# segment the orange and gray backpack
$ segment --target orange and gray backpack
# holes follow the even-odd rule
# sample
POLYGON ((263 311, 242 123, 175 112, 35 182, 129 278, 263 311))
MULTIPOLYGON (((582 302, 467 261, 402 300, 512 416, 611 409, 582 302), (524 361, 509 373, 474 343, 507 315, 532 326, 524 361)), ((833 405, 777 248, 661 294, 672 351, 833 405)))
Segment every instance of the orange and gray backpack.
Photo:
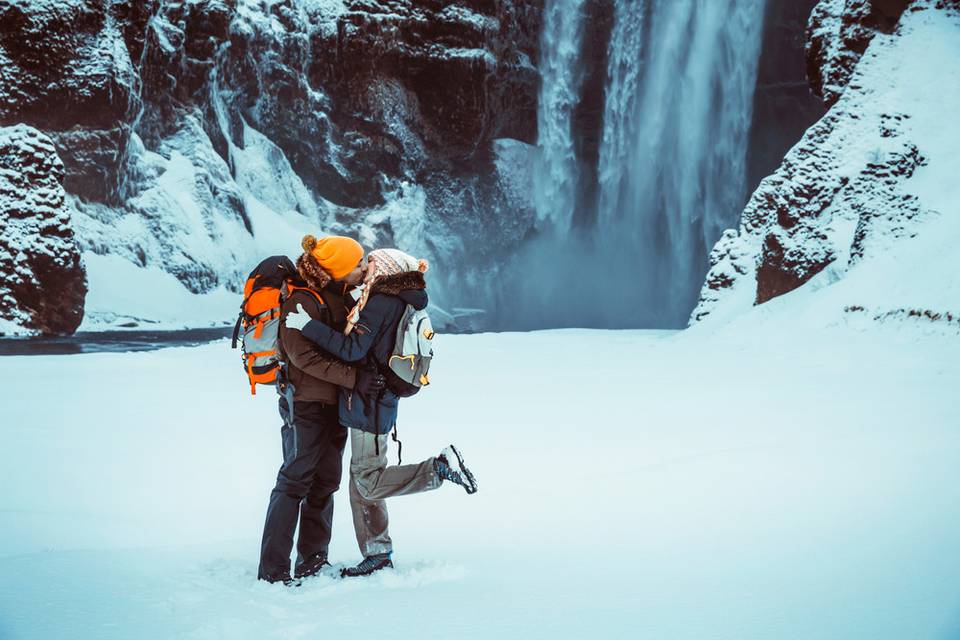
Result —
POLYGON ((264 260, 252 271, 245 284, 243 301, 233 334, 232 347, 236 350, 242 329, 242 359, 250 384, 251 394, 256 395, 256 384, 276 385, 281 365, 278 338, 282 303, 286 281, 297 278, 297 269, 287 256, 274 256, 264 260))

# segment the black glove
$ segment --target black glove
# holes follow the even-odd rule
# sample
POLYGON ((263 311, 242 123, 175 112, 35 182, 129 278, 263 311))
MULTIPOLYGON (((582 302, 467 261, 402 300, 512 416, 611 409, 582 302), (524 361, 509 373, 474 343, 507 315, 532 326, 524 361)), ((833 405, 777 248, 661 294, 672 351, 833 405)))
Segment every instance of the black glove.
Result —
POLYGON ((376 398, 386 385, 386 381, 384 377, 375 371, 366 369, 362 369, 357 372, 354 390, 364 398, 376 398))

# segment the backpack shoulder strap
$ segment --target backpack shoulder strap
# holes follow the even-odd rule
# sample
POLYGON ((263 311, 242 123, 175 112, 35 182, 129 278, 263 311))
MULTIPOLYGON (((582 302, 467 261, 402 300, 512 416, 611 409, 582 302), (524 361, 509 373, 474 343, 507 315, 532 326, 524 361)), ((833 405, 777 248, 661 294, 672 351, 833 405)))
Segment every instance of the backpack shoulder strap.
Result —
POLYGON ((317 301, 319 305, 326 306, 326 303, 321 294, 308 287, 297 286, 289 282, 287 284, 287 298, 291 297, 295 292, 303 292, 317 301))
POLYGON ((400 310, 397 322, 396 335, 394 349, 395 353, 402 348, 403 338, 410 329, 411 321, 415 313, 415 309, 411 305, 404 303, 400 310))

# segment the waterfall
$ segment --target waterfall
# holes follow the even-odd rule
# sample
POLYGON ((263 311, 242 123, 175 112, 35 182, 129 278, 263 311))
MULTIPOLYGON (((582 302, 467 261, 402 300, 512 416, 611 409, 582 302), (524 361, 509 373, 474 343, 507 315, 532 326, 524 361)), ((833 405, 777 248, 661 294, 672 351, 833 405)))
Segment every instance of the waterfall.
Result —
POLYGON ((578 172, 577 160, 574 148, 572 120, 573 110, 579 100, 583 76, 582 66, 579 61, 585 0, 549 0, 545 6, 541 42, 540 70, 542 79, 538 108, 538 147, 540 151, 534 173, 534 203, 540 222, 546 221, 562 234, 568 231, 573 218, 578 172))
POLYGON ((746 197, 746 156, 766 0, 547 0, 541 45, 538 161, 534 173, 534 199, 541 232, 516 265, 539 284, 520 290, 512 312, 530 326, 539 326, 682 327, 697 300, 711 248, 724 229, 735 226, 746 197), (593 73, 606 74, 596 184, 587 185, 576 150, 573 116, 581 96, 582 76, 593 73), (602 69, 584 69, 582 41, 584 4, 612 1, 614 15, 602 69), (543 261, 550 261, 550 274, 544 273, 543 261), (563 286, 548 284, 547 279, 561 280, 563 286), (578 203, 591 211, 572 211, 578 203), (594 194, 587 205, 582 194, 594 194), (584 225, 570 225, 574 217, 584 225))
POLYGON ((658 324, 675 325, 684 322, 695 302, 705 271, 708 252, 724 229, 735 225, 745 197, 746 155, 763 19, 764 0, 617 0, 614 29, 611 34, 603 135, 599 165, 598 241, 616 246, 629 261, 628 270, 634 274, 633 300, 655 311, 650 317, 658 324))

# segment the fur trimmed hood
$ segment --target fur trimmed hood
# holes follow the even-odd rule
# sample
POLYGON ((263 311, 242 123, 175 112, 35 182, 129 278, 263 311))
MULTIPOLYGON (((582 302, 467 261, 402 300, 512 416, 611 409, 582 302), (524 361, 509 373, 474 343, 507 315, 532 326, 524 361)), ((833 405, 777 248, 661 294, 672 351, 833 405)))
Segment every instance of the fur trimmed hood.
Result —
POLYGON ((398 296, 401 292, 409 290, 422 290, 426 289, 426 284, 424 274, 418 271, 410 271, 397 274, 381 277, 374 281, 371 286, 371 295, 380 294, 398 296))
POLYGON ((411 271, 378 278, 372 283, 370 296, 383 295, 396 297, 418 310, 426 308, 428 304, 428 299, 424 274, 418 271, 411 271))

